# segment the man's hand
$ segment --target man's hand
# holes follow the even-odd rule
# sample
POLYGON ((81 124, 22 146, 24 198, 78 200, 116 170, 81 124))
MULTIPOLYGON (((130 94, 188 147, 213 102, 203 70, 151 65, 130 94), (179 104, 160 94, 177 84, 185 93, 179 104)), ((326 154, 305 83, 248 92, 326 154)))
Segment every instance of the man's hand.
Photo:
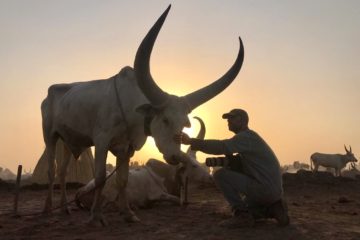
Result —
POLYGON ((181 144, 190 145, 191 143, 191 139, 186 133, 182 132, 183 133, 177 134, 174 136, 174 141, 179 144, 181 144))

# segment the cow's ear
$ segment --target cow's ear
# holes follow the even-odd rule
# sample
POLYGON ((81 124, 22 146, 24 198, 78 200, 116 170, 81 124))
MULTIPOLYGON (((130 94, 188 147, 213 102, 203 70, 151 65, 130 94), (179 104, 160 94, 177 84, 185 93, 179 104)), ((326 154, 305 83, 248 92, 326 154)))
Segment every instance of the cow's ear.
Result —
POLYGON ((139 105, 136 109, 136 113, 137 112, 143 115, 144 116, 149 116, 151 117, 155 115, 156 113, 156 109, 150 104, 144 104, 140 106, 139 105))

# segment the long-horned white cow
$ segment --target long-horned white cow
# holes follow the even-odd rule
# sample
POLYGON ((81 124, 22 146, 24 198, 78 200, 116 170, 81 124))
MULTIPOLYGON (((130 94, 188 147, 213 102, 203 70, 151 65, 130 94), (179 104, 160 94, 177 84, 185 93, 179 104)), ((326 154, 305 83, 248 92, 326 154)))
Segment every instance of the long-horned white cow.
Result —
MULTIPOLYGON (((67 84, 58 84, 50 86, 48 90, 48 95, 41 105, 43 128, 43 134, 46 147, 43 154, 49 163, 49 189, 45 204, 44 212, 51 212, 52 207, 54 176, 54 156, 57 139, 61 138, 67 146, 70 153, 77 159, 83 150, 91 146, 95 146, 95 182, 97 187, 91 212, 90 222, 97 225, 106 223, 101 211, 100 197, 106 176, 106 158, 109 151, 116 156, 116 173, 121 205, 124 209, 126 221, 140 221, 128 206, 125 188, 127 183, 130 157, 143 146, 148 135, 153 136, 157 147, 167 162, 171 164, 177 164, 182 158, 183 153, 179 145, 173 141, 174 135, 181 133, 183 128, 191 126, 187 115, 194 109, 217 95, 230 85, 240 71, 244 56, 244 48, 240 38, 240 46, 236 60, 229 70, 221 77, 212 83, 196 91, 181 97, 169 94, 164 91, 156 84, 151 75, 149 62, 154 43, 170 9, 170 5, 152 27, 141 43, 137 51, 133 68, 126 66, 116 75, 107 79, 97 80, 67 84)), ((61 198, 62 205, 66 200, 65 179, 67 164, 64 164, 60 178, 60 184, 62 189, 61 198)), ((65 205, 62 210, 69 211, 65 205)))
POLYGON ((341 176, 341 170, 345 167, 348 162, 355 162, 359 161, 357 160, 352 152, 351 146, 350 145, 350 150, 347 149, 345 145, 344 146, 346 153, 347 154, 332 154, 316 153, 312 154, 310 158, 311 167, 312 169, 312 163, 314 164, 314 168, 313 170, 314 172, 318 171, 319 166, 327 167, 336 169, 335 170, 335 176, 341 176))
MULTIPOLYGON (((186 159, 181 163, 176 166, 170 165, 155 159, 150 159, 145 165, 129 171, 128 182, 126 188, 129 205, 137 208, 146 207, 155 202, 167 201, 177 204, 181 203, 180 198, 180 187, 185 185, 184 182, 184 178, 188 177, 192 181, 198 183, 212 183, 212 177, 199 163, 196 158, 196 151, 194 151, 189 148, 187 152, 188 159, 186 159)), ((112 203, 118 206, 119 195, 116 182, 116 173, 106 181, 102 196, 103 206, 112 203)), ((93 201, 93 190, 95 187, 95 180, 93 179, 88 183, 77 191, 76 196, 76 202, 79 207, 90 208, 93 201)), ((203 122, 199 117, 194 117, 199 120, 201 126, 197 138, 203 139, 205 135, 205 126, 203 122)))

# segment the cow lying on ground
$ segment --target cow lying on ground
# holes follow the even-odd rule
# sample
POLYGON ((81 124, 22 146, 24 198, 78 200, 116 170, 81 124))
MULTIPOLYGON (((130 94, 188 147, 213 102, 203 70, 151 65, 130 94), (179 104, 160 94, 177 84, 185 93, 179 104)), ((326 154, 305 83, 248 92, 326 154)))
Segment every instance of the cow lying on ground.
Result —
MULTIPOLYGON (((108 151, 116 156, 116 164, 119 204, 124 212, 125 220, 131 222, 140 221, 129 207, 126 192, 126 187, 128 180, 129 162, 134 153, 142 148, 148 136, 152 136, 158 148, 166 162, 175 165, 186 158, 186 154, 180 150, 180 145, 173 140, 175 135, 181 133, 184 127, 190 127, 188 115, 192 110, 218 95, 231 84, 238 74, 242 66, 244 55, 243 43, 239 37, 240 47, 235 62, 223 76, 206 86, 184 96, 176 96, 163 91, 156 83, 152 77, 150 70, 150 59, 152 50, 157 37, 170 9, 170 5, 152 27, 139 46, 135 57, 134 68, 128 66, 123 68, 119 73, 107 79, 104 79, 66 84, 56 84, 49 87, 47 96, 41 105, 43 135, 46 146, 42 156, 48 161, 48 167, 49 188, 43 212, 52 213, 53 189, 55 174, 55 159, 56 143, 60 137, 65 143, 68 155, 72 154, 76 160, 84 150, 92 146, 95 148, 95 180, 96 190, 89 223, 93 225, 107 225, 101 210, 101 204, 100 200, 104 183, 106 178, 106 162, 108 151)), ((61 189, 61 205, 63 211, 68 212, 65 180, 68 162, 65 162, 59 174, 61 189)))
POLYGON ((360 171, 358 169, 357 165, 353 162, 352 161, 348 170, 346 169, 342 172, 342 176, 345 177, 349 178, 356 179, 360 177, 360 171))
POLYGON ((312 170, 317 173, 319 166, 327 167, 336 169, 335 170, 335 176, 341 176, 341 170, 345 167, 348 162, 357 162, 357 160, 352 152, 351 146, 350 145, 350 150, 347 149, 345 145, 344 146, 346 153, 347 154, 333 154, 315 153, 311 155, 310 160, 312 170), (313 170, 312 163, 313 165, 314 163, 314 168, 313 170))
MULTIPOLYGON (((177 204, 180 202, 179 198, 168 193, 163 183, 165 180, 153 172, 151 168, 143 166, 136 169, 132 169, 129 171, 128 182, 126 189, 129 205, 133 208, 146 208, 152 203, 158 201, 169 201, 177 204)), ((107 181, 104 187, 101 200, 102 206, 104 206, 112 203, 121 210, 121 206, 119 206, 118 197, 119 199, 116 181, 116 175, 112 175, 107 181)), ((92 191, 95 187, 95 178, 89 182, 89 183, 78 190, 76 194, 76 201, 78 207, 90 209, 93 203, 94 191, 92 191)))
MULTIPOLYGON (((208 171, 205 170, 196 159, 196 152, 189 148, 187 152, 188 159, 177 166, 170 165, 155 159, 151 159, 145 164, 147 165, 129 171, 128 182, 126 189, 129 203, 133 208, 140 208, 147 207, 155 202, 162 201, 166 201, 178 204, 182 202, 180 195, 181 188, 186 186, 186 177, 191 181, 199 183, 212 183, 212 178, 208 171)), ((102 196, 102 206, 106 205, 110 203, 114 203, 118 206, 118 191, 116 183, 116 176, 112 175, 105 184, 102 196)), ((84 207, 89 209, 92 203, 93 195, 93 190, 95 186, 94 178, 86 185, 78 190, 76 194, 76 202, 79 207, 84 207)), ((199 120, 201 126, 197 138, 204 139, 205 133, 205 126, 203 122, 200 118, 194 117, 199 120)), ((183 199, 186 203, 187 198, 183 199)))

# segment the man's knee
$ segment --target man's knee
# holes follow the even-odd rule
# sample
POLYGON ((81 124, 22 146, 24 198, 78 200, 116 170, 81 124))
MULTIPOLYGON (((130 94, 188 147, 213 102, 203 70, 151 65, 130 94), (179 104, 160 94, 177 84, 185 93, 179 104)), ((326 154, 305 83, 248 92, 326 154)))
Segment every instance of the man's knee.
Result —
POLYGON ((218 170, 213 174, 214 181, 217 182, 222 181, 220 180, 224 179, 224 177, 226 173, 227 170, 223 168, 222 168, 218 170))

